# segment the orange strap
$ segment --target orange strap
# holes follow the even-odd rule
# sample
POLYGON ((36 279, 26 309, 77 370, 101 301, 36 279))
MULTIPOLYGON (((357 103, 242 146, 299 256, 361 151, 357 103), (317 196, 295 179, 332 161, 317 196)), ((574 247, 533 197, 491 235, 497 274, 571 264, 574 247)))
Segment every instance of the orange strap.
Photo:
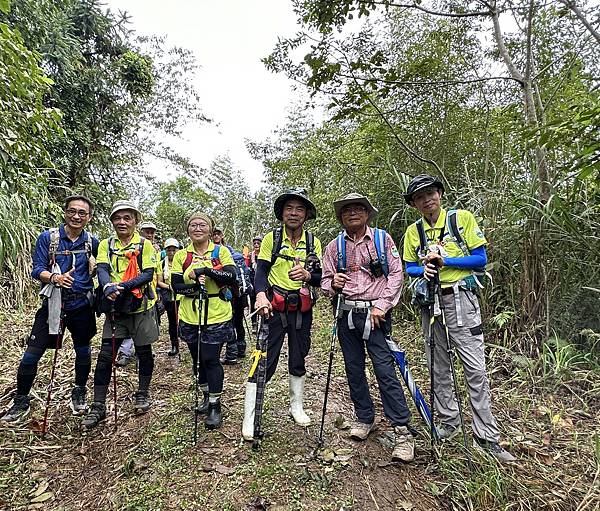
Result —
MULTIPOLYGON (((137 250, 123 252, 125 253, 121 254, 130 260, 124 274, 122 281, 127 281, 132 279, 140 275, 140 269, 138 265, 137 257, 140 253, 139 249, 135 249, 137 250)), ((130 291, 138 298, 142 298, 143 294, 140 288, 135 288, 130 291)))

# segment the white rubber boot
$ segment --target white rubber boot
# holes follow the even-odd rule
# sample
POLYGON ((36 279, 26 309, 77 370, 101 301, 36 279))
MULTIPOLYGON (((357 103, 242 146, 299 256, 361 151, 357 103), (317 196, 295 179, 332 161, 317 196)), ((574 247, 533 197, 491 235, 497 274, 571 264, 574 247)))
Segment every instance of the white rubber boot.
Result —
POLYGON ((254 437, 254 427, 255 409, 256 401, 257 383, 247 382, 246 387, 244 406, 244 415, 242 427, 242 435, 244 440, 248 441, 252 441, 254 437))
POLYGON ((290 375, 289 383, 290 391, 290 413, 297 424, 301 426, 306 426, 310 425, 311 421, 310 417, 303 411, 303 396, 305 376, 296 376, 290 375))

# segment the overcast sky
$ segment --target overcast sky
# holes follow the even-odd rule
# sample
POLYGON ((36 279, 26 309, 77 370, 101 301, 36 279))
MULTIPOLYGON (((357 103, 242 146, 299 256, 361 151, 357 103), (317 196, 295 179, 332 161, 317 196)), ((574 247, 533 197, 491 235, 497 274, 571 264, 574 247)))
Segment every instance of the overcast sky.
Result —
MULTIPOLYGON (((197 75, 196 84, 205 114, 216 122, 210 126, 191 126, 186 130, 185 141, 176 145, 177 149, 201 167, 207 167, 216 156, 228 153, 236 167, 244 172, 252 190, 259 189, 262 176, 262 165, 251 158, 244 145, 244 137, 262 141, 279 125, 284 123, 288 106, 293 102, 292 82, 282 75, 274 75, 266 70, 260 60, 269 54, 280 36, 291 36, 299 30, 290 0, 168 0, 107 0, 105 5, 114 11, 123 10, 131 14, 131 26, 138 35, 166 35, 168 43, 192 50, 201 68, 197 75)), ((164 166, 158 162, 150 162, 150 170, 162 178, 166 178, 164 166)))

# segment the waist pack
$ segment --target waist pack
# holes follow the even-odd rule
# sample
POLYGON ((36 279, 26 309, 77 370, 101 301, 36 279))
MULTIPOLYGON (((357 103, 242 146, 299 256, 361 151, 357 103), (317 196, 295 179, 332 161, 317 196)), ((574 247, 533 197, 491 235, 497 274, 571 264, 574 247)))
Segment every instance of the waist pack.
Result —
POLYGON ((120 294, 114 302, 105 297, 104 292, 100 286, 95 289, 95 295, 96 313, 99 315, 103 313, 106 314, 113 312, 121 314, 130 314, 140 309, 146 297, 145 293, 142 297, 138 298, 129 291, 120 294))
POLYGON ((281 312, 294 312, 298 310, 301 312, 306 312, 310 310, 316 301, 316 297, 313 291, 307 287, 303 287, 298 290, 285 290, 277 286, 272 286, 269 297, 274 311, 281 312))

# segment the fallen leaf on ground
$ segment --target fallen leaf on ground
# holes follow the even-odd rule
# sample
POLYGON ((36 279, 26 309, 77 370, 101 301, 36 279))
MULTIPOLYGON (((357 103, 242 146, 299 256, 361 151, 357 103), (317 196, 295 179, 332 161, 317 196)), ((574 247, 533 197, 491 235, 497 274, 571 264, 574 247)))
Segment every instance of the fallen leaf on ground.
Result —
POLYGON ((34 498, 40 495, 45 492, 49 485, 49 482, 46 480, 40 483, 38 487, 30 492, 34 498))
POLYGON ((45 502, 53 498, 54 496, 53 492, 46 492, 37 496, 30 501, 32 503, 38 503, 45 502))
POLYGON ((215 468, 216 472, 217 472, 223 475, 230 475, 234 473, 235 473, 236 469, 232 467, 230 467, 223 465, 216 465, 215 468))

